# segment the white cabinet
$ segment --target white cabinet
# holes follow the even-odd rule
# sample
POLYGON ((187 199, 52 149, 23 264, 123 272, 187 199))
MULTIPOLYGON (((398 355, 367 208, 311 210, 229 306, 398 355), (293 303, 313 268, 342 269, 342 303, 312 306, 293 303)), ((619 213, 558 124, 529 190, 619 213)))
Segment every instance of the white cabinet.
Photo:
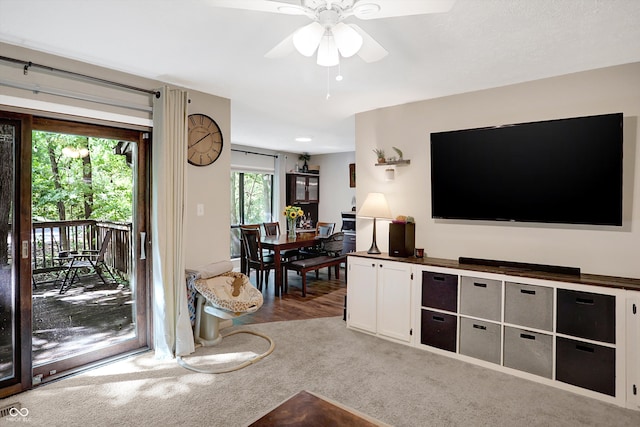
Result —
POLYGON ((347 323, 348 327, 361 330, 408 343, 411 341, 411 288, 412 270, 410 264, 356 257, 348 257, 347 317, 347 323))
POLYGON ((377 332, 381 335, 406 342, 411 342, 411 281, 412 273, 410 264, 395 262, 377 262, 378 292, 378 306, 377 310, 378 320, 378 325, 377 332))
POLYGON ((371 259, 364 258, 348 257, 348 276, 347 299, 347 323, 349 327, 373 333, 376 333, 377 325, 376 317, 377 309, 377 276, 376 261, 371 259))
POLYGON ((365 256, 357 253, 348 255, 347 326, 389 340, 445 355, 636 410, 640 409, 640 280, 590 275, 579 277, 530 273, 507 274, 498 268, 485 267, 480 272, 448 260, 391 259, 387 256, 365 256))

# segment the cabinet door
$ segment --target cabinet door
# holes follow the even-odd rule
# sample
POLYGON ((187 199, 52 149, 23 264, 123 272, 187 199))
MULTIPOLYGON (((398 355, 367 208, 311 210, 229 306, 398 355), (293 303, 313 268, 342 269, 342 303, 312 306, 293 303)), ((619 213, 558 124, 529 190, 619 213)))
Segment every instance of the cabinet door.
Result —
POLYGON ((348 257, 348 265, 349 271, 348 275, 347 298, 348 326, 370 332, 376 333, 376 269, 375 262, 371 260, 348 257))
POLYGON ((306 181, 306 177, 302 176, 296 176, 295 179, 295 198, 294 202, 298 202, 305 201, 307 200, 306 189, 307 186, 306 181))
POLYGON ((626 323, 627 327, 626 334, 627 352, 626 356, 627 382, 626 387, 627 407, 636 410, 640 410, 640 292, 627 291, 626 304, 626 323))
POLYGON ((392 262, 378 262, 378 334, 407 342, 411 341, 411 265, 406 263, 392 262))
POLYGON ((307 201, 313 203, 319 202, 319 177, 307 177, 307 201))

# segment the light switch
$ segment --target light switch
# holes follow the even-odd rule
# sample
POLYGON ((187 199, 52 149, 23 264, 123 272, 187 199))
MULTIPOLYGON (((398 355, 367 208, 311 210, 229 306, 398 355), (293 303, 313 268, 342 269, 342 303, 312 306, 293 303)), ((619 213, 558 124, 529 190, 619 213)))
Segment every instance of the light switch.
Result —
POLYGON ((197 204, 197 216, 204 216, 204 204, 197 204))

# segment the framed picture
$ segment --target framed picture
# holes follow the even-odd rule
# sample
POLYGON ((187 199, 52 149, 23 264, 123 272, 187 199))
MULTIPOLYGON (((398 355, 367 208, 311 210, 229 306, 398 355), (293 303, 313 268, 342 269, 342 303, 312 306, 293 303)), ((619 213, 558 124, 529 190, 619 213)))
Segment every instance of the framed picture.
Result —
POLYGON ((349 163, 349 187, 351 188, 355 188, 356 186, 356 176, 355 163, 351 163, 350 165, 349 163))

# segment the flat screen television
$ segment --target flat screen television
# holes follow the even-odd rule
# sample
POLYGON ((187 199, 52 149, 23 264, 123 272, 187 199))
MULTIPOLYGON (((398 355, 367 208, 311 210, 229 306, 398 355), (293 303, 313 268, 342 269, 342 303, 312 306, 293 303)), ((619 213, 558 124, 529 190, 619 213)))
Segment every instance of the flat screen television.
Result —
POLYGON ((609 114, 484 128, 431 133, 431 187, 432 217, 438 219, 505 221, 622 226, 622 201, 623 113, 609 114))

